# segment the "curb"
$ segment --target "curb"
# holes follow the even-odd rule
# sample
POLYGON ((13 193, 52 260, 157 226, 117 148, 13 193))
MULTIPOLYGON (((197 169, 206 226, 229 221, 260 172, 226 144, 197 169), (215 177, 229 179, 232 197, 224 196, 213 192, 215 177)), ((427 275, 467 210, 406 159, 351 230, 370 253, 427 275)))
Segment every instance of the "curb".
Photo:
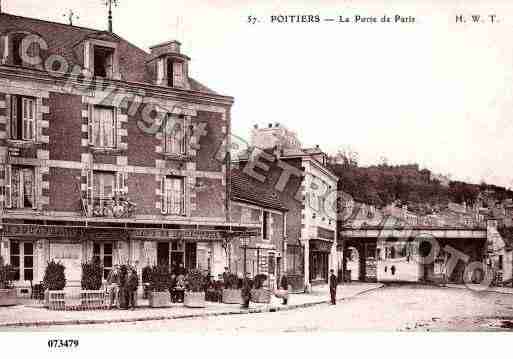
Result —
MULTIPOLYGON (((513 295, 513 292, 503 292, 498 290, 492 289, 487 289, 482 291, 478 291, 476 292, 487 293, 494 293, 508 295, 513 295)), ((475 292, 471 289, 466 287, 455 286, 447 285, 445 286, 438 286, 441 288, 455 289, 468 290, 475 292)))
MULTIPOLYGON (((0 323, 0 328, 33 327, 75 325, 109 324, 114 323, 131 323, 148 321, 169 320, 182 319, 201 318, 234 315, 240 315, 286 311, 310 307, 325 304, 329 304, 330 300, 319 301, 299 304, 293 304, 282 307, 278 306, 248 309, 250 310, 233 310, 218 312, 195 314, 184 314, 165 316, 152 316, 132 318, 102 319, 87 319, 48 321, 25 322, 5 323, 0 323)), ((362 294, 382 288, 384 284, 373 288, 366 289, 351 296, 336 300, 339 302, 354 298, 362 294)))

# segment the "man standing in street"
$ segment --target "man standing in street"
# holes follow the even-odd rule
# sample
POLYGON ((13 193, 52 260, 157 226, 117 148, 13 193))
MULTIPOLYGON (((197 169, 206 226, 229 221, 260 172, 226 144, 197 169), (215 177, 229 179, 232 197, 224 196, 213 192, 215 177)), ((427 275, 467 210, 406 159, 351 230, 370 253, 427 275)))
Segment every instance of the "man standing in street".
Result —
POLYGON ((329 287, 330 291, 331 303, 332 305, 336 305, 336 296, 337 282, 337 278, 335 274, 333 269, 331 269, 330 272, 331 273, 329 279, 329 287))

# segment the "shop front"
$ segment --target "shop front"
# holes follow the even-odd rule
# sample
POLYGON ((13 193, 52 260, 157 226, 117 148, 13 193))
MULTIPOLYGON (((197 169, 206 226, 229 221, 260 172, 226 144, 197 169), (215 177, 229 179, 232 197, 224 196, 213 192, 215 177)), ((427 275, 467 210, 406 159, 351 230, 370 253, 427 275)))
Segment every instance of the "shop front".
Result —
POLYGON ((333 244, 333 242, 318 239, 314 239, 309 241, 309 263, 310 283, 314 285, 319 284, 328 283, 330 261, 330 257, 333 244))
MULTIPOLYGON (((238 232, 231 231, 230 236, 226 235, 227 231, 222 229, 157 229, 153 228, 135 229, 129 228, 62 226, 31 224, 4 224, 0 245, 0 254, 6 263, 12 265, 16 271, 15 286, 20 297, 30 297, 35 285, 43 281, 46 266, 49 261, 54 260, 63 264, 65 268, 66 290, 70 292, 80 291, 82 264, 94 258, 102 263, 104 270, 104 280, 116 264, 127 264, 133 266, 141 276, 144 266, 167 265, 171 270, 183 267, 185 271, 197 268, 216 276, 224 271, 227 261, 225 249, 227 238, 237 239, 238 232)), ((251 232, 240 231, 241 235, 252 236, 251 232)))

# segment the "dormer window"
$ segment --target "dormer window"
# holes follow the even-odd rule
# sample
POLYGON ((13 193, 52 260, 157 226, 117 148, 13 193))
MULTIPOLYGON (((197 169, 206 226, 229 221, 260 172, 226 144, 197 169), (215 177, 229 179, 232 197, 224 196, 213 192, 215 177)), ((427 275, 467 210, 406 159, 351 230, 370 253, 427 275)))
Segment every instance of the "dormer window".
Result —
POLYGON ((113 78, 114 54, 114 50, 115 49, 101 46, 94 46, 94 76, 109 78, 113 78))
POLYGON ((171 87, 183 87, 183 74, 184 70, 182 61, 177 61, 172 59, 169 59, 167 63, 168 86, 171 87))
POLYGON ((12 49, 12 64, 16 66, 21 66, 23 65, 23 61, 21 55, 22 44, 23 38, 26 35, 22 34, 16 34, 12 36, 12 43, 11 41, 12 49))

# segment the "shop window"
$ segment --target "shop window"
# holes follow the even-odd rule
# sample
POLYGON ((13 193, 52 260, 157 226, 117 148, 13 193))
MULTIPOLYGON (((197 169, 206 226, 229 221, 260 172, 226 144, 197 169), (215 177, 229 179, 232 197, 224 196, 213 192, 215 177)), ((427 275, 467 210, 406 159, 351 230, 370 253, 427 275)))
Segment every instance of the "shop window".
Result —
POLYGON ((89 122, 89 137, 90 145, 100 148, 116 148, 116 109, 112 107, 94 106, 92 110, 92 117, 89 122))
POLYGON ((36 99, 31 97, 12 95, 11 100, 10 135, 11 139, 20 140, 25 140, 29 141, 35 139, 36 108, 36 99))
POLYGON ((108 276, 113 267, 113 242, 95 242, 93 245, 93 260, 99 261, 102 265, 104 270, 103 275, 104 279, 107 279, 108 276))
POLYGON ((268 240, 270 239, 269 234, 269 226, 270 222, 269 219, 270 213, 266 211, 263 211, 262 220, 262 239, 264 240, 268 240))
POLYGON ((161 185, 162 201, 162 205, 161 209, 163 214, 176 215, 185 215, 185 194, 184 177, 174 177, 168 176, 163 178, 161 185))
POLYGON ((28 166, 22 166, 6 165, 5 170, 6 185, 5 188, 6 198, 5 200, 7 208, 20 209, 36 209, 36 189, 35 168, 28 166))
POLYGON ((15 272, 15 281, 29 281, 33 280, 34 268, 34 246, 32 242, 22 242, 12 241, 10 247, 10 262, 15 272))
POLYGON ((184 117, 180 115, 180 116, 168 114, 164 128, 164 152, 168 154, 175 154, 180 155, 185 154, 186 150, 186 142, 185 121, 184 117))
POLYGON ((94 46, 94 76, 109 78, 113 78, 114 68, 114 49, 112 48, 100 46, 94 46))

